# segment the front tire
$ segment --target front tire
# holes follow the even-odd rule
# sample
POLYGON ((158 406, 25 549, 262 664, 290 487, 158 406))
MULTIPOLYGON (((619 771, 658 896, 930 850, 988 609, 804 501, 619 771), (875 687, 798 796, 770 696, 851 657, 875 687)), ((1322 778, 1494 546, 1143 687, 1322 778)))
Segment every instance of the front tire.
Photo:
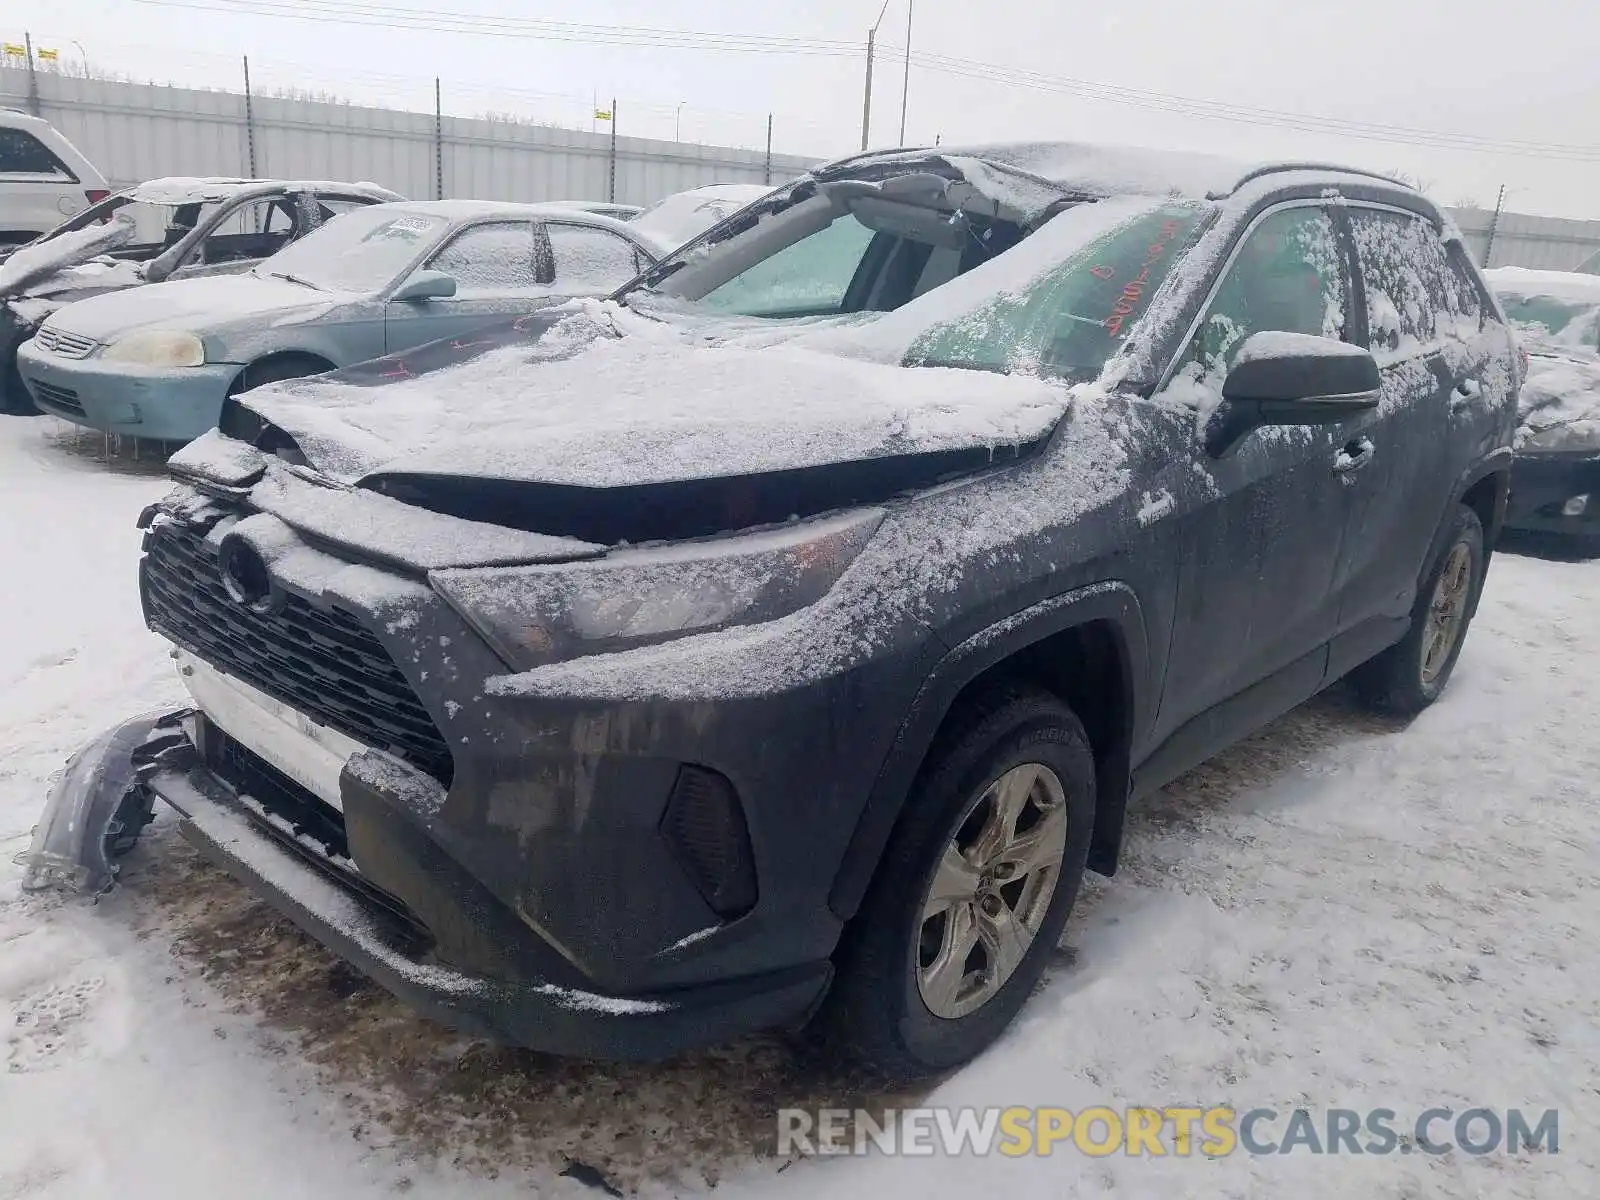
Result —
POLYGON ((1351 678, 1362 701, 1375 711, 1400 716, 1415 715, 1433 703, 1442 693, 1456 665, 1483 586, 1487 563, 1482 525, 1476 513, 1465 505, 1457 505, 1441 550, 1418 592, 1407 634, 1400 641, 1353 671, 1351 678))
POLYGON ((1056 698, 1036 689, 1011 688, 987 694, 949 722, 915 783, 872 884, 835 957, 836 979, 817 1020, 831 1047, 888 1080, 912 1079, 958 1066, 989 1046, 1015 1017, 1041 976, 1070 913, 1082 880, 1095 812, 1095 762, 1079 719, 1056 698))

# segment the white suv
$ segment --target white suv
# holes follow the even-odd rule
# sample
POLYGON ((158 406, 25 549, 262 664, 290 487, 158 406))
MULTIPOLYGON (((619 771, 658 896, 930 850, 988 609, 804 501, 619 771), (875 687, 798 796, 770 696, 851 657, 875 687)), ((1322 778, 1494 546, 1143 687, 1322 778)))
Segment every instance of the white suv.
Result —
POLYGON ((16 110, 0 108, 0 251, 28 242, 59 225, 62 221, 109 194, 106 183, 96 168, 61 134, 44 120, 16 110))

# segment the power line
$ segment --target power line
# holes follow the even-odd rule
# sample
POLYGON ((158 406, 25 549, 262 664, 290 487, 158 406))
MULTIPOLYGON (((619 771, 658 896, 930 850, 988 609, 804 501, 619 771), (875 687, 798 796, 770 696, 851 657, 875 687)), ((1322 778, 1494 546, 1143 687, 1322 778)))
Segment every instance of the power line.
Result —
POLYGON ((846 41, 690 31, 619 25, 592 25, 532 18, 517 18, 405 8, 361 3, 334 4, 321 0, 134 0, 143 5, 234 15, 255 15, 324 23, 442 32, 475 33, 535 40, 665 48, 855 57, 861 52, 858 44, 846 41))
MULTIPOLYGON (((327 0, 135 0, 142 4, 236 15, 256 15, 315 22, 666 49, 686 49, 857 58, 864 52, 861 44, 837 40, 703 32, 620 25, 598 25, 358 2, 337 5, 327 0)), ((1188 117, 1424 148, 1584 163, 1600 161, 1600 146, 1494 138, 1377 122, 1296 113, 1059 76, 940 54, 912 53, 910 64, 933 72, 1188 117)))

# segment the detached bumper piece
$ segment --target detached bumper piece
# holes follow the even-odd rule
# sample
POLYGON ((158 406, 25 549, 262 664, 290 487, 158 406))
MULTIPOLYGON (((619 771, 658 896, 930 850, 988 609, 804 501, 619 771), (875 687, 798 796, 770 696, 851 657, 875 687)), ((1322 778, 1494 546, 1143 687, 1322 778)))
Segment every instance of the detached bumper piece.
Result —
POLYGON ((342 783, 345 814, 335 810, 198 715, 184 717, 186 736, 174 742, 169 730, 150 743, 139 773, 146 788, 181 814, 180 832, 203 856, 232 875, 312 937, 423 1014, 461 1030, 567 1056, 622 1060, 655 1060, 743 1033, 789 1023, 812 1008, 829 982, 827 965, 646 995, 614 996, 588 991, 574 980, 575 970, 548 945, 531 955, 526 945, 539 939, 432 845, 420 846, 414 830, 385 820, 384 780, 395 777, 397 760, 386 759, 371 771, 348 765, 342 783), (402 859, 423 875, 428 921, 365 873, 348 856, 347 838, 381 875, 402 859), (505 967, 502 975, 465 970, 442 957, 454 943, 464 947, 463 956, 505 967))

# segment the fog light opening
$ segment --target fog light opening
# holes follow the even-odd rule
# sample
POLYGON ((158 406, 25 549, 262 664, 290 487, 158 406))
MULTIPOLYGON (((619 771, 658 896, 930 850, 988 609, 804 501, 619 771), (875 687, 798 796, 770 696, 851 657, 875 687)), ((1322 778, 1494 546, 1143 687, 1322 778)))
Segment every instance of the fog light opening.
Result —
POLYGON ((1563 516, 1574 517, 1583 515, 1588 509, 1590 497, 1587 493, 1569 497, 1564 503, 1561 510, 1563 516))

